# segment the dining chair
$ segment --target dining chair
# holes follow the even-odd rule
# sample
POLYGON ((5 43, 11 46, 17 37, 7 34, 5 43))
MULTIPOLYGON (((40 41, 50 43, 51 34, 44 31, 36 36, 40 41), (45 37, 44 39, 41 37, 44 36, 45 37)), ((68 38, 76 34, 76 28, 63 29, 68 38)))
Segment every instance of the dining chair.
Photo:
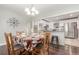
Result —
POLYGON ((23 46, 19 44, 17 44, 15 45, 12 37, 12 33, 5 33, 5 37, 7 46, 9 56, 10 55, 15 55, 24 53, 25 50, 23 46))
POLYGON ((42 37, 41 39, 37 41, 41 42, 37 44, 36 47, 33 48, 32 55, 43 55, 43 51, 44 45, 44 39, 42 37))
POLYGON ((51 33, 49 32, 44 32, 43 34, 45 38, 44 39, 44 54, 47 55, 49 54, 49 49, 51 37, 51 33))

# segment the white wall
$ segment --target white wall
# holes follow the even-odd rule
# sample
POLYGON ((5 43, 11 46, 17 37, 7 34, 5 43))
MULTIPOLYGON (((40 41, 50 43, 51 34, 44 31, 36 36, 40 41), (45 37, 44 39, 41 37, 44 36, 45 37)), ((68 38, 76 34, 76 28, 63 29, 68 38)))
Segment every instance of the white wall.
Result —
POLYGON ((27 18, 25 18, 19 14, 15 12, 8 10, 4 9, 0 9, 0 45, 5 43, 4 31, 5 32, 12 32, 13 34, 17 31, 25 31, 26 33, 26 28, 27 20, 26 22, 27 18), (16 28, 14 28, 10 26, 9 25, 7 22, 8 19, 12 17, 16 17, 17 20, 18 18, 20 25, 19 23, 19 27, 18 25, 16 28))

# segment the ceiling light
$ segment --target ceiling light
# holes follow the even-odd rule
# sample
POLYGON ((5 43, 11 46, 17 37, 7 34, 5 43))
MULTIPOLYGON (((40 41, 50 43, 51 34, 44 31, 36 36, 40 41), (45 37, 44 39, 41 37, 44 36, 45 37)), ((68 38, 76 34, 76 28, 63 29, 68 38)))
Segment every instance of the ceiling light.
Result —
POLYGON ((28 10, 27 15, 31 15, 31 12, 29 11, 28 10))
POLYGON ((40 13, 36 10, 35 13, 38 14, 40 13))
POLYGON ((36 11, 35 7, 32 7, 31 11, 36 11))
POLYGON ((34 16, 40 13, 38 11, 33 5, 31 8, 25 8, 25 13, 26 11, 27 15, 31 15, 34 16))
POLYGON ((32 11, 31 15, 35 16, 35 13, 33 12, 32 11))
POLYGON ((28 12, 29 10, 29 8, 25 8, 25 11, 28 12))
POLYGON ((73 16, 71 13, 70 16, 73 16))

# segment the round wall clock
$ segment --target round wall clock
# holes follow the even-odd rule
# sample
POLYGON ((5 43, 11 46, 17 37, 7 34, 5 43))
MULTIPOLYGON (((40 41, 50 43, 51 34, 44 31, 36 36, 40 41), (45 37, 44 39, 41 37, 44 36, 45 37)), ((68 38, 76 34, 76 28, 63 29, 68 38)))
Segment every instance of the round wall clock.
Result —
POLYGON ((20 24, 19 23, 18 19, 17 19, 14 17, 11 18, 10 17, 8 21, 6 21, 10 24, 9 25, 15 28, 16 27, 20 24))

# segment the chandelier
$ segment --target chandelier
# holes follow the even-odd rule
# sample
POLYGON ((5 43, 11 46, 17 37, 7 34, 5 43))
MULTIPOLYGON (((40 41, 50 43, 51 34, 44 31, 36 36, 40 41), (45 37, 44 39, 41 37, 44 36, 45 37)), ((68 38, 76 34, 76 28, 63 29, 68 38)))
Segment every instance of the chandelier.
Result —
POLYGON ((25 12, 28 14, 26 15, 30 15, 34 16, 39 14, 38 10, 32 5, 30 8, 25 8, 25 12))

